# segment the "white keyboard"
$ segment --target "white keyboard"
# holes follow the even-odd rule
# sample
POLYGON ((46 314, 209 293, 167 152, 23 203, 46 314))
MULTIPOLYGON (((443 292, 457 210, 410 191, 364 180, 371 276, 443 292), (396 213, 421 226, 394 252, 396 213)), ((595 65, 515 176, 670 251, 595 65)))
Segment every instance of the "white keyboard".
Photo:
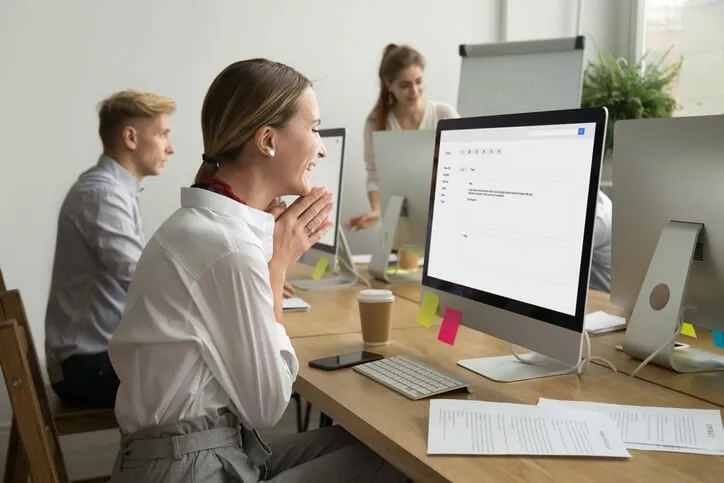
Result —
POLYGON ((416 400, 452 391, 464 389, 472 393, 472 387, 466 382, 459 379, 454 376, 434 368, 410 357, 399 355, 355 366, 354 370, 380 383, 412 400, 416 400))

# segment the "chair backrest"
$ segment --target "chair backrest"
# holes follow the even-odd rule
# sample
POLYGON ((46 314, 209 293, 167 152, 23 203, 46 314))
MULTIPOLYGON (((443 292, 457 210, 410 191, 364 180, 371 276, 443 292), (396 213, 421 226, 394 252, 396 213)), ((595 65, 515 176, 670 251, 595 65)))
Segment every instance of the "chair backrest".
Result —
POLYGON ((0 271, 0 292, 4 292, 8 290, 7 289, 3 276, 1 268, 0 271))
POLYGON ((54 421, 42 413, 41 406, 42 397, 36 391, 38 384, 30 368, 31 364, 28 357, 31 341, 23 327, 14 320, 14 318, 0 323, 0 363, 13 410, 15 420, 23 447, 28 458, 31 479, 35 483, 69 483, 54 421))
POLYGON ((21 327, 25 334, 27 347, 26 356, 28 362, 28 366, 38 397, 41 412, 45 420, 53 421, 53 416, 51 411, 47 392, 39 362, 38 355, 22 300, 19 291, 16 289, 5 292, 0 292, 0 321, 5 320, 14 319, 19 327, 21 327))

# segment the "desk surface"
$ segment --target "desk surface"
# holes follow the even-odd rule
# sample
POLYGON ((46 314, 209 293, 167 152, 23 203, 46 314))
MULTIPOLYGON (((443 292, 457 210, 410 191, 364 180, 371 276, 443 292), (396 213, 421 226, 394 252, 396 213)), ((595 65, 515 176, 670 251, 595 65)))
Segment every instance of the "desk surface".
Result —
MULTIPOLYGON (((307 312, 292 312, 284 313, 283 324, 290 338, 349 333, 361 333, 360 318, 357 300, 358 290, 347 289, 334 291, 302 292, 296 294, 311 304, 311 310, 307 312)), ((391 316, 393 329, 417 328, 421 326, 416 322, 418 305, 404 299, 398 299, 393 303, 391 316)))
MULTIPOLYGON (((285 324, 290 337, 358 332, 359 328, 358 309, 353 295, 364 286, 360 285, 352 289, 334 292, 301 292, 300 295, 318 308, 307 314, 285 314, 285 324)), ((724 407, 724 372, 689 374, 678 374, 654 365, 649 365, 637 374, 638 378, 697 398, 724 407)), ((415 320, 417 309, 414 305, 418 303, 421 286, 419 282, 401 282, 390 284, 374 280, 373 287, 387 287, 397 295, 399 301, 406 300, 414 302, 413 306, 396 303, 393 309, 393 328, 419 328, 415 320)), ((625 374, 631 374, 638 365, 638 361, 615 349, 615 345, 622 343, 623 333, 609 334, 591 337, 593 355, 606 358, 620 371, 625 374)), ((613 305, 607 293, 589 290, 587 312, 603 311, 626 317, 624 310, 613 305)), ((724 351, 713 346, 710 334, 701 330, 697 340, 682 336, 681 340, 695 347, 704 348, 720 353, 724 351)), ((308 267, 295 268, 295 273, 312 273, 308 267)))
MULTIPOLYGON (((724 371, 716 372, 692 374, 679 374, 652 364, 644 368, 637 374, 639 378, 720 406, 724 408, 724 371)), ((592 350, 592 355, 606 358, 621 372, 629 375, 633 372, 640 362, 615 349, 616 345, 621 344, 624 336, 623 332, 596 336, 591 336, 592 350)), ((587 313, 603 311, 624 317, 628 316, 623 309, 612 304, 608 293, 590 290, 588 298, 587 313)), ((407 299, 415 302, 419 301, 420 284, 413 281, 387 285, 398 297, 407 299)), ((710 333, 700 329, 697 340, 681 335, 680 340, 694 347, 704 348, 713 352, 724 353, 724 351, 715 347, 712 342, 710 333)))
MULTIPOLYGON (((644 380, 697 398, 724 407, 724 371, 701 373, 677 373, 655 365, 650 364, 637 373, 636 377, 644 380)), ((615 349, 615 346, 623 343, 624 333, 617 333, 591 337, 592 354, 609 360, 620 372, 630 375, 641 362, 615 349)), ((693 339, 683 336, 678 339, 692 346, 721 354, 724 354, 724 350, 718 349, 713 345, 710 332, 698 330, 698 339, 693 339)))
MULTIPOLYGON (((429 401, 411 401, 351 370, 328 372, 308 368, 307 362, 318 357, 359 349, 361 345, 358 337, 352 333, 331 336, 295 339, 293 343, 300 362, 300 373, 295 387, 299 393, 416 481, 475 481, 526 482, 531 481, 584 482, 642 481, 655 477, 658 482, 720 482, 722 477, 722 458, 712 456, 634 451, 630 460, 615 460, 579 458, 478 457, 432 456, 426 455, 429 401)), ((478 356, 507 354, 507 344, 461 326, 455 346, 451 347, 436 340, 435 331, 422 328, 393 331, 393 341, 389 347, 376 350, 386 355, 403 353, 418 357, 471 382, 474 387, 474 395, 450 394, 444 397, 451 397, 535 404, 539 397, 585 400, 616 403, 701 408, 715 407, 703 401, 593 365, 582 378, 571 375, 514 383, 496 383, 472 373, 456 365, 456 360, 478 356)))
MULTIPOLYGON (((637 373, 636 377, 705 401, 724 407, 724 371, 703 373, 695 373, 681 374, 650 364, 637 373)), ((610 334, 591 336, 592 355, 606 358, 622 373, 629 375, 638 367, 640 361, 630 357, 621 351, 616 350, 616 345, 622 344, 624 336, 623 331, 610 334)), ((627 316, 621 308, 614 306, 610 301, 610 297, 608 293, 590 291, 589 296, 589 311, 601 310, 621 316, 627 316)), ((695 347, 724 355, 724 350, 716 348, 713 344, 710 330, 697 330, 698 339, 682 336, 678 340, 695 347)))
MULTIPOLYGON (((368 287, 358 284, 352 287, 340 289, 312 291, 305 291, 297 290, 296 295, 308 302, 311 306, 311 310, 306 312, 285 312, 283 324, 290 338, 351 333, 361 333, 360 320, 357 298, 359 291, 368 287)), ((419 328, 420 326, 416 321, 418 306, 403 297, 399 297, 392 306, 392 329, 419 328)), ((311 268, 298 264, 288 274, 289 278, 311 275, 311 268)))

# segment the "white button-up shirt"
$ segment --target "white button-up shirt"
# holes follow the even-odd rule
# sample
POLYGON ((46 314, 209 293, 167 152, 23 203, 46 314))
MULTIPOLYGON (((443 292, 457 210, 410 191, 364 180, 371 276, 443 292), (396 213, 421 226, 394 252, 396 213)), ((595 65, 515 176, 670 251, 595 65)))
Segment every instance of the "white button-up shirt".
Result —
POLYGON ((126 310, 110 344, 109 355, 120 381, 116 404, 116 417, 123 432, 130 433, 147 426, 205 415, 215 415, 220 407, 230 407, 249 429, 261 429, 274 426, 282 416, 291 397, 293 383, 298 373, 298 361, 284 328, 275 318, 268 266, 272 254, 274 222, 272 215, 251 208, 219 194, 198 188, 182 188, 181 207, 158 229, 142 253, 129 289, 126 310))

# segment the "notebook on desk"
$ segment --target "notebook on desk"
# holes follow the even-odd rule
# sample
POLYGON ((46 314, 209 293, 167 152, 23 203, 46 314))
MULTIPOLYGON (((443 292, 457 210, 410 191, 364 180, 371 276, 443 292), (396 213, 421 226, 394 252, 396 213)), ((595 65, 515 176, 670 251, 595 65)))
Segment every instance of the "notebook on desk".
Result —
POLYGON ((298 297, 292 297, 288 298, 283 298, 283 312, 295 312, 308 311, 311 309, 311 305, 302 299, 298 297))

